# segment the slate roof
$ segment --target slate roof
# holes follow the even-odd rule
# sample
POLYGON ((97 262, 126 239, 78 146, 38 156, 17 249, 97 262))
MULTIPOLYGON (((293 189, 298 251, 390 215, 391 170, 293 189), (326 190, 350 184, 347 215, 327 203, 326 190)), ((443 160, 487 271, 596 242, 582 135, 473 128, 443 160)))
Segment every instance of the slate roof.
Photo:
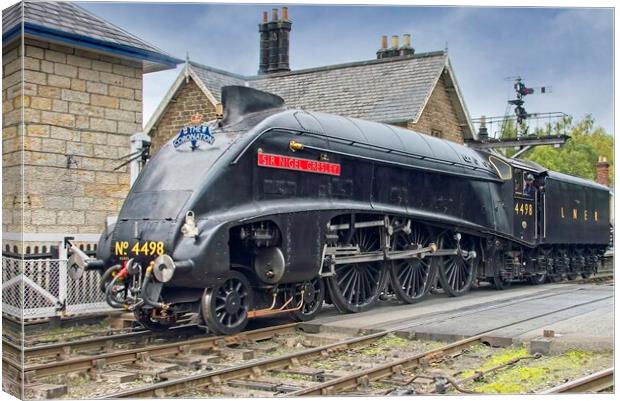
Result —
POLYGON ((88 11, 71 2, 41 1, 23 1, 3 10, 3 43, 19 37, 22 20, 26 36, 37 37, 67 43, 72 46, 84 47, 88 49, 141 60, 145 62, 145 68, 146 72, 172 68, 183 61, 171 57, 162 50, 148 43, 119 27, 108 22, 88 11))
MULTIPOLYGON (((250 76, 243 76, 193 62, 189 63, 181 74, 189 74, 203 90, 211 101, 220 102, 221 87, 228 85, 239 85, 251 87, 276 94, 284 98, 289 107, 329 113, 385 123, 401 123, 417 121, 440 77, 444 72, 448 78, 447 86, 466 138, 473 139, 475 135, 468 113, 460 93, 446 53, 441 51, 407 56, 342 64, 273 74, 250 76)), ((184 80, 177 80, 145 127, 145 132, 149 132, 159 119, 169 101, 182 84, 184 80)))
POLYGON ((277 94, 285 99, 288 106, 381 122, 388 123, 416 120, 446 64, 447 56, 442 52, 424 54, 391 61, 376 60, 298 71, 277 76, 273 75, 262 76, 251 80, 249 85, 255 88, 277 94))

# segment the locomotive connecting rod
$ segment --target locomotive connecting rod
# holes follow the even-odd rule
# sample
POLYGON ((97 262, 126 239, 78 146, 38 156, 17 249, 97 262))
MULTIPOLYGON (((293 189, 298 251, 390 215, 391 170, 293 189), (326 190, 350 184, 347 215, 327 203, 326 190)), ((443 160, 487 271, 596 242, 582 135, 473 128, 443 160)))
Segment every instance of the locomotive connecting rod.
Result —
MULTIPOLYGON (((387 260, 396 260, 414 258, 421 258, 428 256, 437 252, 437 246, 433 243, 426 247, 411 250, 395 251, 388 251, 386 255, 383 251, 369 252, 361 254, 341 257, 336 257, 332 254, 332 263, 336 265, 343 264, 347 264, 369 262, 387 260)), ((456 251, 452 254, 456 254, 456 251)))
POLYGON ((397 251, 388 251, 386 255, 383 251, 369 252, 357 255, 343 256, 338 257, 335 253, 326 252, 331 256, 332 264, 335 265, 359 263, 387 260, 399 260, 403 259, 431 257, 452 256, 460 254, 466 259, 475 258, 477 255, 475 251, 467 251, 459 249, 446 249, 438 250, 436 244, 432 243, 427 247, 409 250, 397 251))

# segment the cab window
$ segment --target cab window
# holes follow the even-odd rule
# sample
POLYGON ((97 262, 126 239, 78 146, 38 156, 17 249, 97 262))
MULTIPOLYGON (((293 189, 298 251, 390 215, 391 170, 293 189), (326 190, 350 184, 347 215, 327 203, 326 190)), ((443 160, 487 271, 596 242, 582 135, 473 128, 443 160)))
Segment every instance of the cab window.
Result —
POLYGON ((524 174, 522 170, 516 170, 514 173, 513 182, 514 180, 514 190, 515 194, 523 194, 524 182, 524 178, 523 176, 524 174))

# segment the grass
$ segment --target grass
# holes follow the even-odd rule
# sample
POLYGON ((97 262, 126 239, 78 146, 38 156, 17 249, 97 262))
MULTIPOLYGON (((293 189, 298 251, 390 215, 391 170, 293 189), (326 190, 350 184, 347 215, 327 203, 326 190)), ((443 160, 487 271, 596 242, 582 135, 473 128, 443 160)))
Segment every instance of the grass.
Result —
MULTIPOLYGON (((475 382, 471 389, 478 392, 496 394, 530 393, 542 388, 557 384, 569 377, 576 377, 582 375, 589 369, 600 369, 601 359, 607 359, 611 362, 610 354, 592 352, 574 349, 556 356, 545 357, 535 360, 529 359, 520 361, 511 367, 499 370, 483 377, 475 382)), ((503 364, 515 358, 530 355, 525 347, 511 347, 493 356, 477 370, 486 370, 503 364)), ((463 378, 473 376, 475 371, 471 370, 463 373, 463 378)))

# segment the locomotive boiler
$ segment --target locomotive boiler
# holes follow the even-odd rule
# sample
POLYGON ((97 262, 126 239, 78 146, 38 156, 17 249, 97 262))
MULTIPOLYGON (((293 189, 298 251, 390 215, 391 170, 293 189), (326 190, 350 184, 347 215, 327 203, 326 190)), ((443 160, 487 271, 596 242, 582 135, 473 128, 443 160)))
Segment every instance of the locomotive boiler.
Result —
POLYGON ((170 328, 184 313, 197 313, 214 333, 228 334, 243 330, 249 319, 286 312, 299 321, 313 318, 327 301, 342 312, 361 312, 371 307, 382 294, 392 294, 405 303, 413 303, 423 299, 434 285, 451 296, 459 296, 481 281, 488 281, 501 290, 515 280, 529 280, 534 284, 594 274, 609 241, 610 189, 589 181, 553 172, 531 162, 515 160, 393 126, 327 114, 288 109, 280 97, 246 87, 230 86, 222 89, 223 118, 203 124, 198 117, 159 150, 146 165, 128 195, 115 224, 106 228, 98 245, 96 258, 89 258, 73 246, 69 266, 70 273, 78 279, 84 269, 98 269, 109 305, 133 310, 138 321, 151 330, 170 328))

